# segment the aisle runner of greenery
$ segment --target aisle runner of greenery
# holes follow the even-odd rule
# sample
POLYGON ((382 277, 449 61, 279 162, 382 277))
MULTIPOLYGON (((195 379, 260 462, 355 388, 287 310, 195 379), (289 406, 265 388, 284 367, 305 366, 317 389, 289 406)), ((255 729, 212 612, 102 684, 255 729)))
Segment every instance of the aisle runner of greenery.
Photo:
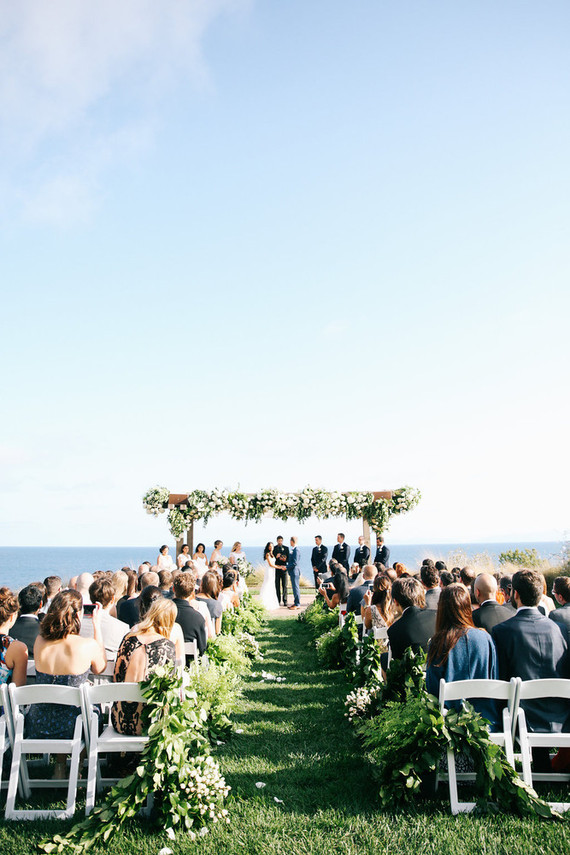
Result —
POLYGON ((185 676, 168 667, 157 667, 141 685, 146 702, 143 715, 149 739, 142 753, 136 770, 113 786, 106 798, 84 821, 77 824, 64 836, 58 835, 41 843, 40 848, 47 853, 70 851, 79 854, 117 834, 144 808, 148 798, 152 797, 152 820, 155 827, 167 829, 168 838, 174 840, 179 827, 192 839, 205 834, 212 823, 230 821, 224 802, 230 789, 210 751, 210 746, 231 735, 232 725, 230 716, 236 707, 241 692, 240 677, 250 671, 252 659, 260 659, 259 646, 252 632, 261 629, 264 609, 246 594, 240 609, 223 617, 222 634, 208 645, 209 664, 183 671, 185 676))
POLYGON ((436 773, 440 759, 449 747, 472 763, 476 773, 477 811, 482 812, 504 812, 525 815, 534 813, 542 817, 558 817, 548 804, 520 779, 508 762, 502 748, 491 741, 485 722, 468 702, 461 710, 451 709, 443 718, 437 699, 426 692, 424 674, 425 656, 415 656, 409 649, 401 660, 393 660, 383 683, 380 666, 380 648, 371 636, 359 643, 355 616, 349 613, 341 630, 338 624, 338 608, 330 612, 320 595, 299 619, 307 624, 314 635, 318 656, 324 667, 344 668, 347 679, 353 687, 346 700, 348 718, 354 724, 379 785, 380 804, 387 809, 414 801, 423 785, 436 773))

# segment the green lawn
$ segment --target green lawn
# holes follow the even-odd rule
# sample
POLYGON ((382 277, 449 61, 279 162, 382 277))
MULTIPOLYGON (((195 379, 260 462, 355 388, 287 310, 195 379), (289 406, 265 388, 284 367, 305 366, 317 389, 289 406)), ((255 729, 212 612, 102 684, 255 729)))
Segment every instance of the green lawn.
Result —
MULTIPOLYGON (((194 844, 182 836, 173 844, 162 834, 150 834, 137 825, 125 836, 105 848, 106 853, 146 853, 155 855, 166 845, 176 853, 197 852, 223 855, 233 853, 260 853, 290 855, 301 853, 360 855, 367 853, 398 855, 427 855, 431 853, 522 853, 552 853, 558 855, 570 851, 570 826, 565 822, 556 823, 501 817, 452 817, 443 794, 441 801, 419 802, 414 812, 390 814, 377 811, 374 784, 366 761, 343 715, 343 702, 347 689, 342 673, 319 671, 307 629, 295 620, 272 620, 260 638, 266 661, 253 669, 287 677, 284 683, 263 682, 254 676, 247 682, 246 703, 235 724, 244 731, 216 752, 232 792, 228 805, 232 821, 194 844), (267 785, 259 790, 254 783, 263 782, 267 785)), ((48 832, 60 831, 62 824, 50 823, 3 824, 0 830, 0 852, 17 855, 33 851, 35 842, 48 832)))

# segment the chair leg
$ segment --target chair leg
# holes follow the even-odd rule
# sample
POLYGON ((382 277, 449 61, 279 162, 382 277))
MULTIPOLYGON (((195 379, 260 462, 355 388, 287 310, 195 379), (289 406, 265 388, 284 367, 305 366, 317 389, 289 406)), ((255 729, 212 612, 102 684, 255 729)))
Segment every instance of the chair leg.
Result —
POLYGON ((528 737, 528 732, 525 719, 524 714, 519 717, 519 738, 521 751, 522 771, 523 780, 527 785, 532 787, 532 757, 528 737))
POLYGON ((80 756, 82 748, 81 739, 77 738, 74 742, 71 758, 67 799, 65 815, 70 818, 74 815, 77 791, 77 787, 79 774, 79 768, 80 756))
POLYGON ((92 738, 90 747, 88 767, 85 813, 87 817, 94 808, 98 781, 98 761, 97 742, 96 738, 92 738))
MULTIPOLYGON (((21 746, 20 742, 16 740, 13 750, 12 760, 8 788, 5 810, 5 819, 13 819, 15 811, 15 802, 20 776, 21 746)), ((29 786, 26 782, 22 781, 25 796, 29 797, 29 786)))
POLYGON ((451 813, 455 815, 459 812, 458 803, 458 797, 456 771, 454 752, 448 747, 447 753, 448 775, 448 781, 450 800, 451 813))

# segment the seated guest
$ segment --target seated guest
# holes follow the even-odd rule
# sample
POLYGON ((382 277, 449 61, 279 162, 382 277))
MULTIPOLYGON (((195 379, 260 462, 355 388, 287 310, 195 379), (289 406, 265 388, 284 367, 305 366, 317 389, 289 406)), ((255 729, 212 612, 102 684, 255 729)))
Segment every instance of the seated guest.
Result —
MULTIPOLYGON (((114 682, 139 682, 147 677, 154 668, 170 664, 174 666, 176 658, 175 644, 169 639, 176 617, 176 608, 173 602, 163 597, 159 593, 157 599, 153 601, 141 622, 135 629, 127 634, 120 645, 115 666, 114 682)), ((141 715, 143 704, 122 701, 113 703, 111 713, 112 726, 120 733, 127 735, 140 735, 142 731, 141 715)))
POLYGON ((438 572, 438 574, 444 571, 447 571, 447 567, 444 561, 436 561, 434 567, 435 565, 435 568, 438 572))
MULTIPOLYGON (((124 636, 128 633, 130 628, 128 624, 112 616, 111 611, 116 601, 116 594, 114 585, 109 579, 101 578, 92 583, 89 589, 89 596, 93 604, 99 603, 101 607, 100 613, 101 635, 108 659, 112 661, 116 659, 117 651, 124 636)), ((82 626, 87 623, 87 616, 84 616, 82 626)), ((92 619, 87 625, 92 629, 92 619)))
POLYGON ((14 638, 12 634, 12 629, 17 619, 18 613, 18 600, 9 588, 3 586, 0 590, 0 684, 12 682, 17 686, 22 686, 26 684, 28 655, 27 647, 25 643, 14 638))
POLYGON ((174 595, 172 590, 173 576, 172 572, 167 570, 163 570, 158 573, 159 579, 159 586, 163 596, 169 599, 173 599, 174 595))
POLYGON ((49 607, 54 596, 62 590, 62 579, 58 576, 49 576, 45 578, 43 583, 46 590, 46 599, 39 614, 46 614, 49 607))
MULTIPOLYGON (((117 613, 118 619, 128 623, 131 628, 140 620, 140 593, 138 596, 128 597, 124 599, 118 604, 117 613)), ((159 581, 158 574, 150 571, 142 574, 138 580, 139 588, 141 592, 148 586, 154 587, 158 587, 159 581)))
POLYGON ((490 634, 494 626, 507 620, 513 615, 513 612, 504 606, 498 604, 496 597, 498 588, 496 579, 491 574, 483 573, 476 577, 474 584, 474 595, 480 607, 473 612, 473 622, 475 626, 484 629, 490 634))
POLYGON ((545 614, 548 615, 556 608, 553 599, 547 596, 547 585, 546 580, 543 576, 543 593, 539 605, 539 609, 543 609, 545 614))
POLYGON ((353 612, 360 615, 361 606, 364 595, 371 589, 376 573, 376 566, 368 564, 364 566, 362 573, 363 579, 362 584, 351 588, 347 602, 347 612, 353 612))
POLYGON ((323 597, 327 605, 330 609, 334 609, 338 604, 341 609, 345 611, 350 589, 346 573, 338 571, 334 577, 334 592, 330 598, 324 585, 320 587, 318 591, 323 597))
POLYGON ((436 612, 425 608, 425 598, 424 589, 420 581, 410 576, 396 579, 392 587, 392 598, 402 611, 401 617, 391 625, 388 631, 388 636, 393 658, 401 658, 408 646, 416 653, 421 649, 427 650, 428 643, 435 630, 436 612))
POLYGON ((391 594, 392 584, 386 575, 378 574, 373 581, 373 589, 365 594, 361 606, 361 614, 363 621, 365 630, 368 631, 374 628, 382 628, 390 626, 394 620, 391 594))
POLYGON ((397 578, 399 578, 404 575, 405 577, 410 575, 405 565, 397 561, 393 566, 394 571, 395 570, 397 578))
POLYGON ((218 600, 220 589, 220 582, 218 574, 212 570, 206 572, 202 578, 200 592, 196 597, 196 599, 204 602, 209 610, 214 627, 214 631, 216 635, 220 633, 221 629, 221 622, 223 610, 222 604, 218 600))
POLYGON ((499 588, 503 595, 503 604, 511 613, 511 618, 516 612, 516 608, 512 602, 512 575, 504 574, 506 575, 501 576, 499 582, 499 588))
POLYGON ((76 590, 80 593, 83 599, 84 604, 90 603, 89 596, 89 588, 94 581, 94 577, 91 573, 85 572, 80 574, 77 578, 76 586, 76 590))
POLYGON ((202 654, 206 650, 207 640, 206 622, 204 618, 190 603, 195 597, 195 575, 187 570, 177 576, 173 583, 174 591, 174 597, 173 602, 177 609, 176 622, 182 627, 184 642, 197 641, 199 653, 202 654))
POLYGON ((39 614, 43 604, 42 594, 36 585, 32 584, 22 589, 18 594, 19 608, 19 615, 12 628, 11 634, 12 638, 16 639, 26 644, 29 658, 33 658, 33 648, 40 629, 40 625, 39 614))
MULTIPOLYGON (((35 643, 34 652, 37 684, 61 685, 78 687, 87 681, 90 670, 97 674, 103 672, 107 664, 107 659, 103 645, 100 627, 100 606, 96 605, 93 615, 94 638, 81 638, 79 632, 83 615, 83 600, 81 594, 73 589, 58 593, 54 598, 40 626, 40 633, 35 643)), ((72 737, 79 708, 54 704, 32 704, 25 718, 25 736, 32 738, 68 739, 72 737)), ((56 755, 55 778, 66 777, 65 755, 56 755)))
POLYGON ((444 588, 454 583, 454 577, 452 573, 448 571, 442 571, 440 574, 440 579, 439 583, 441 588, 444 588))
POLYGON ((440 584, 440 576, 436 567, 426 564, 422 564, 420 571, 420 575, 421 581, 425 589, 425 600, 427 609, 437 610, 439 600, 441 591, 440 584))
MULTIPOLYGON (((435 632, 431 639, 428 650, 426 678, 426 687, 428 692, 439 698, 439 685, 442 678, 447 682, 475 679, 498 679, 497 657, 494 644, 488 632, 474 627, 470 597, 464 586, 453 584, 442 589, 437 611, 435 632)), ((495 701, 487 699, 474 699, 470 701, 476 711, 489 721, 492 730, 498 726, 498 711, 495 701)), ((459 707, 461 702, 452 702, 453 706, 459 707)))
MULTIPOLYGON (((198 599, 195 595, 187 600, 190 606, 200 613, 204 619, 206 627, 206 634, 208 640, 215 637, 216 633, 215 634, 214 624, 211 618, 209 609, 206 603, 198 599)), ((188 576, 192 575, 194 582, 194 595, 196 591, 197 575, 192 571, 182 571, 188 576)))
POLYGON ((549 613, 549 618, 553 621, 561 626, 565 626, 570 637, 570 577, 564 576, 559 576, 554 580, 553 587, 553 595, 560 608, 554 610, 549 613))
POLYGON ((473 584, 475 580, 476 576, 475 572, 471 567, 466 566, 460 569, 460 583, 471 593, 473 589, 473 584))
MULTIPOLYGON (((500 680, 507 680, 519 676, 523 681, 547 678, 570 678, 570 666, 568 650, 568 637, 566 628, 540 613, 538 609, 543 590, 543 575, 535 570, 523 570, 514 574, 512 579, 513 601, 517 608, 516 614, 508 620, 495 626, 491 632, 497 650, 500 680)), ((563 699, 549 698, 522 701, 520 705, 524 708, 529 730, 541 732, 561 732, 569 729, 570 701, 563 699)), ((533 764, 537 772, 550 771, 549 749, 533 749, 533 764)))
POLYGON ((223 574, 222 581, 222 590, 221 590, 218 598, 221 603, 224 610, 228 608, 239 608, 239 597, 237 591, 237 579, 238 575, 236 571, 232 569, 226 569, 223 574))
MULTIPOLYGON (((140 595, 140 621, 144 620, 145 617, 153 603, 162 597, 161 589, 156 586, 146 586, 140 595)), ((183 663, 184 659, 184 637, 181 626, 175 622, 172 628, 169 638, 175 644, 176 654, 176 659, 178 663, 183 663)), ((133 627, 133 631, 137 631, 138 623, 133 627)))

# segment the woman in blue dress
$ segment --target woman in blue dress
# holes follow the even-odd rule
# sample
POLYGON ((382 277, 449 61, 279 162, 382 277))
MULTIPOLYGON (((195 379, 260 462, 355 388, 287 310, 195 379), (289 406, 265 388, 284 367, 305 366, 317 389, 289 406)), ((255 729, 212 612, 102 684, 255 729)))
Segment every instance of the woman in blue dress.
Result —
MULTIPOLYGON (((427 661, 426 682, 427 691, 438 697, 441 677, 448 682, 472 679, 498 679, 497 653, 491 636, 484 630, 475 628, 473 621, 470 597, 465 587, 459 584, 452 584, 442 589, 439 601, 436 622, 436 630, 429 644, 427 661)), ((487 699, 474 699, 469 701, 476 711, 489 721, 492 730, 498 725, 499 717, 495 701, 487 699)), ((457 706, 461 702, 452 702, 450 706, 457 706)))

